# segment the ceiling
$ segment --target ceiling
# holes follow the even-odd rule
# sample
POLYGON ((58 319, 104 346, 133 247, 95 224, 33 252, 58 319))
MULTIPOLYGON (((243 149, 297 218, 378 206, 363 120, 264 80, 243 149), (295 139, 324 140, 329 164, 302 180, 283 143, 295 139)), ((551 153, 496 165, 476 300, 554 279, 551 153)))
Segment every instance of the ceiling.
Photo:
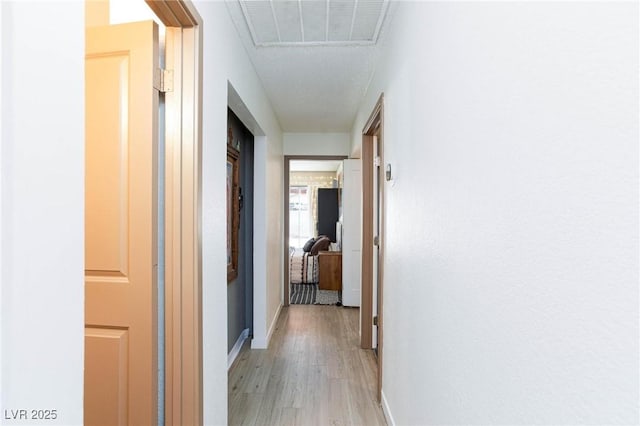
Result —
POLYGON ((270 0, 266 1, 246 0, 238 0, 248 28, 255 46, 310 45, 326 45, 375 44, 388 6, 388 0, 335 0, 331 1, 321 0, 270 0))
POLYGON ((290 172, 307 171, 320 171, 318 172, 326 171, 335 172, 343 161, 339 160, 290 160, 290 172))
POLYGON ((228 9, 239 35, 262 82, 284 132, 350 132, 359 106, 376 65, 379 51, 378 47, 388 21, 388 0, 302 0, 296 1, 274 0, 227 0, 228 9))

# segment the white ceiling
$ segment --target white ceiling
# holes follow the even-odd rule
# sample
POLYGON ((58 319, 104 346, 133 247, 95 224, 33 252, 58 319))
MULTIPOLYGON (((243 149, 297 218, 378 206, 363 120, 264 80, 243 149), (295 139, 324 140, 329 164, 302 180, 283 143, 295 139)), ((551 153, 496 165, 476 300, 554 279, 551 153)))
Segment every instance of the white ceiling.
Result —
POLYGON ((335 172, 338 168, 342 161, 338 160, 290 160, 290 171, 294 172, 301 171, 328 171, 335 172))
MULTIPOLYGON (((240 37, 261 80, 284 132, 350 132, 357 111, 377 62, 379 45, 389 18, 382 19, 376 40, 367 43, 356 44, 346 39, 356 31, 351 32, 355 0, 330 1, 342 4, 342 11, 351 13, 348 19, 335 18, 335 28, 329 31, 346 34, 342 41, 336 37, 328 43, 298 43, 288 42, 265 46, 255 45, 239 0, 227 0, 228 9, 240 37)), ((279 10, 281 1, 258 0, 244 1, 254 9, 262 11, 261 15, 253 11, 250 20, 255 32, 268 34, 268 30, 257 30, 258 26, 268 27, 274 23, 274 13, 270 9, 279 10)), ((316 15, 321 14, 326 21, 326 1, 302 0, 302 6, 298 6, 298 2, 283 2, 299 11, 305 11, 307 3, 316 5, 316 15), (320 2, 325 8, 319 7, 320 2)), ((381 4, 383 11, 388 3, 377 0, 359 0, 355 9, 364 11, 367 3, 381 4)), ((303 15, 302 24, 304 28, 319 27, 312 20, 310 12, 303 15)), ((284 39, 292 41, 295 31, 289 31, 284 39)), ((305 40, 312 31, 305 29, 305 40)), ((280 34, 281 40, 285 31, 281 29, 280 34)), ((374 22, 373 18, 369 17, 367 22, 374 22)))
POLYGON ((375 44, 388 6, 388 0, 266 0, 238 0, 255 46, 301 45, 308 44, 316 45, 335 44, 375 44))

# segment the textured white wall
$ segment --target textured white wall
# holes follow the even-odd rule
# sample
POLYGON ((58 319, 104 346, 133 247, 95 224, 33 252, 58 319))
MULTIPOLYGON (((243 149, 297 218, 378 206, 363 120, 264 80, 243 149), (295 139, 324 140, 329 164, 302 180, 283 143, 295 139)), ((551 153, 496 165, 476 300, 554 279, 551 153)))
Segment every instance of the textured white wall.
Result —
POLYGON ((385 54, 354 125, 354 150, 359 144, 361 130, 381 91, 385 92, 385 162, 391 162, 396 180, 386 184, 384 325, 385 342, 383 392, 394 420, 398 425, 455 424, 638 424, 639 389, 638 104, 638 3, 526 2, 403 3, 399 6, 385 48, 385 54))
POLYGON ((350 151, 350 133, 283 133, 284 155, 343 155, 348 156, 350 151))
MULTIPOLYGON (((254 219, 254 240, 256 256, 254 260, 254 293, 264 297, 254 305, 254 338, 266 340, 266 332, 282 300, 281 292, 283 272, 282 249, 282 187, 283 183, 282 152, 282 133, 260 82, 232 23, 224 2, 196 1, 195 5, 204 21, 203 96, 202 209, 203 288, 204 390, 204 424, 227 424, 227 310, 226 252, 225 167, 226 159, 228 84, 232 86, 254 118, 264 136, 256 139, 255 154, 256 160, 254 206, 257 213, 254 219)), ((248 124, 252 132, 257 129, 248 124)))
MULTIPOLYGON (((0 2, 1 77, 0 84, 2 108, 0 112, 1 129, 0 180, 1 185, 0 254, 2 299, 0 308, 1 350, 0 414, 5 422, 5 410, 34 409, 57 410, 57 419, 46 424, 80 425, 83 421, 84 231, 84 10, 83 2, 0 2), (61 25, 53 16, 65 16, 65 24, 61 25)), ((42 421, 28 420, 10 424, 34 424, 42 421)))

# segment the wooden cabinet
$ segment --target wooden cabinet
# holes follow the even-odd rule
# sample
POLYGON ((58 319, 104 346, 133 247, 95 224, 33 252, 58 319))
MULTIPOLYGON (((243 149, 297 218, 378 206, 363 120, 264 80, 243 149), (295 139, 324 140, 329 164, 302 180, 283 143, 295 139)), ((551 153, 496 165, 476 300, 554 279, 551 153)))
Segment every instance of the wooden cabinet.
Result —
POLYGON ((342 252, 337 252, 323 251, 319 253, 319 289, 324 290, 342 290, 342 252))

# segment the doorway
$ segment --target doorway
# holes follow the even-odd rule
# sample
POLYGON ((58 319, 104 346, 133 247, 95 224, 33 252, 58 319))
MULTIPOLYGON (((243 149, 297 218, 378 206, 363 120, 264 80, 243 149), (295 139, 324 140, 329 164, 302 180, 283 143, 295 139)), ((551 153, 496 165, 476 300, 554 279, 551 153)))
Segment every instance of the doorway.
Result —
POLYGON ((383 353, 383 312, 384 222, 384 179, 383 175, 384 153, 384 132, 383 105, 384 97, 381 95, 363 129, 362 144, 362 164, 363 182, 362 193, 363 207, 362 250, 362 296, 361 319, 361 347, 374 350, 377 356, 378 364, 378 400, 381 401, 383 353))
POLYGON ((285 243, 284 254, 284 281, 283 286, 284 306, 289 306, 294 294, 296 303, 311 304, 316 302, 318 296, 322 297, 327 296, 327 303, 334 301, 339 302, 338 296, 331 293, 319 293, 320 287, 319 279, 321 267, 328 269, 325 276, 333 276, 327 282, 325 291, 333 292, 342 276, 342 259, 338 256, 340 240, 340 171, 342 162, 347 156, 285 156, 284 167, 284 239, 285 243), (326 235, 328 241, 325 240, 312 251, 315 240, 322 235, 326 235), (322 266, 319 253, 321 249, 323 253, 322 266))
MULTIPOLYGON (((125 4, 127 11, 151 8, 151 17, 130 16, 130 20, 153 19, 166 26, 166 72, 157 67, 158 63, 144 67, 149 84, 137 84, 127 77, 126 67, 135 68, 137 59, 117 61, 128 49, 108 46, 102 51, 88 52, 87 60, 95 60, 96 66, 86 67, 92 87, 87 90, 87 108, 94 108, 86 116, 94 124, 86 126, 92 148, 87 150, 87 227, 87 250, 94 252, 87 258, 86 327, 86 362, 90 364, 85 376, 85 402, 94 403, 85 413, 85 419, 97 418, 115 423, 174 424, 196 424, 202 422, 202 373, 200 319, 201 305, 199 207, 201 132, 200 66, 201 50, 199 26, 203 22, 189 0, 171 1, 159 0, 125 4), (142 328, 103 321, 104 303, 93 303, 101 298, 95 277, 103 284, 109 283, 115 299, 121 298, 134 267, 145 272, 137 287, 148 289, 144 294, 128 298, 126 307, 117 313, 123 317, 125 311, 143 318, 142 328), (105 114, 112 117, 115 123, 135 125, 145 129, 133 132, 122 131, 105 144, 96 143, 105 114), (110 227, 120 231, 105 235, 95 235, 95 231, 103 228, 94 222, 105 218, 100 212, 104 194, 110 194, 113 208, 118 211, 110 227), (140 96, 132 94, 128 105, 115 99, 124 87, 138 88, 145 93, 140 96), (165 111, 165 121, 134 118, 142 110, 150 110, 152 116, 165 111), (143 135, 144 142, 134 141, 135 150, 148 150, 136 157, 137 151, 118 145, 118 141, 139 138, 143 135), (110 383, 116 384, 114 393, 103 383, 95 384, 95 378, 109 373, 110 383), (111 173, 104 180, 97 174, 105 161, 111 161, 111 173), (99 65, 100 60, 113 62, 111 80, 102 72, 109 67, 99 65), (134 338, 139 340, 141 335, 145 339, 145 351, 134 349, 134 338), (99 97, 114 95, 111 110, 99 97), (112 87, 118 83, 120 90, 99 94, 103 87, 112 87), (162 271, 166 277, 164 290, 157 285, 162 271), (101 365, 99 359, 111 356, 111 365, 101 365), (146 214, 146 219, 137 224, 133 222, 139 214, 146 214), (142 98, 153 104, 150 108, 139 106, 142 98), (136 391, 126 390, 126 380, 130 380, 136 391), (164 206, 158 196, 164 186, 164 206), (102 149, 110 149, 111 156, 101 155, 102 149), (165 246, 157 240, 164 232, 165 246), (158 142, 158 135, 165 135, 164 144, 158 142), (141 391, 135 382, 144 383, 145 390, 141 391), (117 55, 109 54, 111 48, 117 50, 117 55), (113 244, 102 244, 106 237, 113 244), (145 365, 149 368, 140 369, 135 365, 145 365), (164 310, 166 317, 156 315, 164 310)), ((85 18, 88 25, 109 30, 110 3, 87 1, 85 18)), ((112 40, 111 36, 101 36, 100 40, 112 40)))
POLYGON ((254 267, 253 257, 254 239, 253 213, 254 173, 254 135, 229 107, 227 116, 228 138, 228 144, 238 157, 239 172, 237 201, 238 205, 239 227, 237 234, 238 244, 237 274, 233 280, 227 282, 227 334, 228 338, 227 349, 229 356, 229 366, 236 356, 245 340, 253 335, 253 293, 254 283, 253 279, 254 267))

